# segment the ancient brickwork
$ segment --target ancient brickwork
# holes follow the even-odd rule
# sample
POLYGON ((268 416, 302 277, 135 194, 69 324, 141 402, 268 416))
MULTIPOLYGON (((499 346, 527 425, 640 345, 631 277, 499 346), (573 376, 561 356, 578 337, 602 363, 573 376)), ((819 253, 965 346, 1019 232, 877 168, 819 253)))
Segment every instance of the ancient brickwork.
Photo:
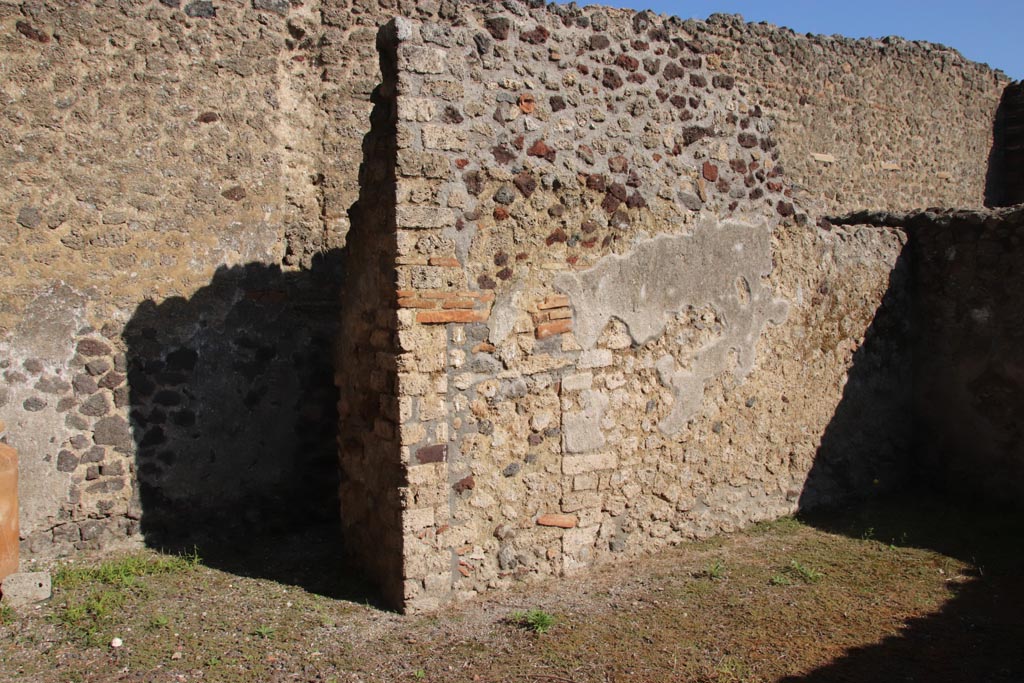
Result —
MULTIPOLYGON (((398 52, 397 200, 399 313, 401 438, 409 483, 405 521, 405 607, 420 610, 524 578, 569 574, 613 556, 640 554, 660 545, 719 532, 821 502, 897 480, 906 432, 885 433, 881 448, 830 441, 831 453, 819 453, 824 433, 840 403, 852 361, 888 289, 904 240, 896 230, 829 231, 813 227, 791 201, 763 112, 699 52, 674 42, 673 28, 639 16, 594 14, 590 23, 567 25, 535 12, 524 19, 495 14, 461 28, 399 20, 388 30, 398 52), (826 461, 849 464, 845 481, 820 470, 807 489, 810 470, 826 461)), ((892 392, 885 409, 905 409, 910 395, 895 389, 896 377, 878 377, 892 392)), ((884 420, 865 430, 879 436, 894 425, 884 420)))
POLYGON ((980 203, 1002 76, 937 45, 802 36, 729 17, 694 22, 622 10, 520 2, 373 0, 130 0, 114 3, 0 2, 0 418, 19 453, 22 555, 28 557, 110 546, 143 533, 152 542, 204 532, 240 537, 338 515, 351 546, 392 603, 420 610, 524 578, 558 574, 897 482, 908 442, 907 291, 902 227, 830 227, 821 215, 851 208, 980 203))

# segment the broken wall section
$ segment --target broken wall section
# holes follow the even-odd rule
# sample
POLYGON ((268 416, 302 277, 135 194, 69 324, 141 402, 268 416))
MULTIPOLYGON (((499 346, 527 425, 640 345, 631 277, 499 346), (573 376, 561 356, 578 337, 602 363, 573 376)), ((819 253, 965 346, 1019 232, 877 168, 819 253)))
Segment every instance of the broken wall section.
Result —
MULTIPOLYGON (((906 303, 895 271, 906 239, 899 230, 818 228, 790 199, 766 118, 706 56, 677 39, 675 24, 629 13, 597 13, 580 22, 514 6, 456 27, 397 19, 392 30, 398 46, 397 202, 400 435, 408 485, 404 490, 403 606, 416 611, 537 577, 565 576, 614 557, 638 557, 661 546, 725 531, 795 511, 825 445, 831 462, 852 464, 855 475, 834 481, 822 476, 808 506, 871 490, 876 479, 895 485, 908 439, 893 421, 851 425, 865 440, 824 437, 848 392, 847 379, 877 309, 895 286, 894 308, 906 303), (882 448, 862 447, 887 429, 882 448)), ((897 415, 909 401, 896 376, 881 376, 858 393, 897 415)))

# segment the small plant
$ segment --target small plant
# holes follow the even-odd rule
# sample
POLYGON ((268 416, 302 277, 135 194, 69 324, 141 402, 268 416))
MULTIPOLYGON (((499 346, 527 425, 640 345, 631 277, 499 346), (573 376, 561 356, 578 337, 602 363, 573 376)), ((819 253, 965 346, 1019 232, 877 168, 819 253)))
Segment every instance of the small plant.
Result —
POLYGON ((810 567, 804 565, 793 559, 790 564, 790 568, 800 579, 809 584, 816 583, 822 579, 824 575, 823 573, 810 567))
POLYGON ((872 540, 875 535, 875 531, 874 527, 868 527, 862 532, 861 536, 862 540, 872 540))
POLYGON ((256 636, 262 639, 268 639, 272 637, 275 633, 276 629, 267 625, 261 625, 253 631, 251 635, 256 636))
POLYGON ((780 573, 776 573, 770 577, 769 584, 773 586, 789 586, 793 584, 792 580, 788 578, 785 574, 780 573))
POLYGON ((164 615, 160 614, 155 614, 150 620, 149 627, 154 630, 168 627, 169 622, 169 618, 164 615))
POLYGON ((418 680, 422 680, 426 678, 426 673, 423 668, 419 668, 413 673, 414 677, 418 680))
POLYGON ((14 610, 7 604, 0 604, 0 625, 8 624, 13 622, 16 616, 14 610))
POLYGON ((701 574, 702 576, 711 580, 718 580, 724 578, 725 574, 725 566, 720 560, 712 561, 701 574))
POLYGON ((538 634, 546 633, 554 624, 556 620, 554 616, 542 610, 536 608, 525 612, 518 611, 511 614, 509 618, 510 622, 522 628, 531 630, 538 634))

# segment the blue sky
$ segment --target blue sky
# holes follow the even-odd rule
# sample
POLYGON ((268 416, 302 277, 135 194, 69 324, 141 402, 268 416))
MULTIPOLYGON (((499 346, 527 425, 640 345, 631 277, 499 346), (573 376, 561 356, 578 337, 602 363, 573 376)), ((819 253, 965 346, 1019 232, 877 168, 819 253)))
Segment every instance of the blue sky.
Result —
POLYGON ((1024 79, 1024 0, 929 0, 676 0, 604 0, 597 4, 653 10, 660 13, 703 19, 713 13, 742 14, 747 21, 765 21, 790 28, 800 33, 840 34, 852 37, 880 37, 898 35, 910 39, 931 41, 955 48, 968 58, 1002 70, 1013 79, 1024 79))

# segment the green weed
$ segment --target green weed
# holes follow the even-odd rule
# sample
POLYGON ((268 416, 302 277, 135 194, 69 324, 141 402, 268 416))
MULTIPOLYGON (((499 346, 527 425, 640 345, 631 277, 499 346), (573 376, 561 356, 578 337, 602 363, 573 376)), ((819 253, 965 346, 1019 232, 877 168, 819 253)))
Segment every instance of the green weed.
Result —
POLYGON ((260 625, 250 634, 263 639, 268 639, 272 637, 275 633, 276 629, 267 625, 260 625))
POLYGON ((510 623, 533 631, 539 634, 546 633, 554 624, 556 620, 554 616, 542 610, 535 608, 525 612, 518 611, 512 613, 509 617, 510 623))
POLYGON ((811 584, 816 583, 822 579, 824 575, 823 573, 810 567, 804 565, 795 560, 791 560, 789 570, 806 583, 811 584))
POLYGON ((725 574, 725 565, 719 560, 715 560, 708 565, 703 572, 700 573, 700 576, 713 580, 718 580, 724 578, 725 574))
POLYGON ((16 616, 13 608, 6 604, 0 604, 0 626, 14 622, 16 616))
POLYGON ((785 574, 778 573, 771 576, 769 580, 769 584, 773 586, 789 586, 793 584, 792 580, 788 578, 785 574))

